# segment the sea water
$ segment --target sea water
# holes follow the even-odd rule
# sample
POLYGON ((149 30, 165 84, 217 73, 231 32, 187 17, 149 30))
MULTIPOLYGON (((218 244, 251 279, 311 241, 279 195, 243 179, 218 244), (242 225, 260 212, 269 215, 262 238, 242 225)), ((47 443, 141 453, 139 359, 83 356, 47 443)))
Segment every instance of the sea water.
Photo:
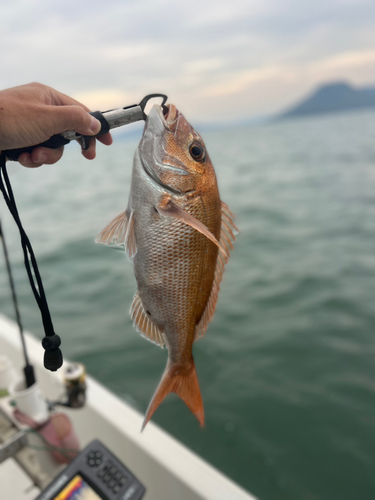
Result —
MULTIPOLYGON (((240 233, 225 271, 215 315, 204 338, 194 345, 194 355, 205 407, 206 425, 203 430, 178 396, 170 395, 158 409, 152 420, 262 500, 291 500, 374 499, 375 491, 375 112, 367 112, 321 116, 248 127, 238 127, 202 132, 217 173, 221 196, 235 214, 240 233)), ((94 237, 127 206, 133 155, 139 138, 117 136, 113 147, 98 146, 97 160, 90 162, 80 156, 77 144, 68 146, 60 163, 32 170, 7 164, 22 221, 36 252, 55 326, 66 358, 83 362, 92 375, 141 412, 145 411, 164 369, 168 353, 140 337, 133 327, 128 313, 136 287, 131 264, 122 251, 94 244, 94 237)), ((42 338, 41 320, 25 274, 18 233, 2 199, 0 209, 9 248, 24 326, 42 338)), ((0 255, 0 312, 14 317, 3 257, 0 255)))

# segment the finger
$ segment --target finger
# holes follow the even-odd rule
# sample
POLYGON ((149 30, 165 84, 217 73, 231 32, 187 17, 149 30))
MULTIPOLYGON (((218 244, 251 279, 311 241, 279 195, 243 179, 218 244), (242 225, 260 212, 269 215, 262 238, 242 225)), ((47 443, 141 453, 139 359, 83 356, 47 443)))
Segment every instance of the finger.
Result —
POLYGON ((50 87, 47 87, 49 94, 50 99, 50 103, 53 105, 61 106, 65 105, 74 105, 82 107, 85 111, 89 112, 90 110, 89 108, 80 102, 71 97, 56 90, 50 87))
POLYGON ((50 106, 40 107, 40 112, 44 113, 46 125, 51 134, 58 134, 68 130, 73 130, 82 135, 95 135, 100 131, 101 127, 100 122, 81 107, 77 105, 68 105, 66 106, 50 106))
POLYGON ((89 148, 86 150, 82 150, 82 154, 86 159, 91 160, 95 158, 96 156, 96 141, 93 137, 90 141, 89 148))
POLYGON ((105 145, 109 146, 110 145, 113 143, 113 139, 110 133, 110 132, 107 133, 97 137, 96 139, 98 140, 105 145))
MULTIPOLYGON (((57 105, 63 105, 67 106, 72 105, 78 106, 82 108, 88 112, 91 110, 86 106, 78 101, 52 88, 48 87, 49 92, 50 90, 51 103, 57 105)), ((111 135, 108 131, 108 133, 101 136, 97 138, 103 144, 108 146, 112 144, 113 140, 111 135)), ((80 133, 78 130, 74 129, 75 130, 80 133)))
POLYGON ((31 153, 31 159, 34 163, 39 164, 53 164, 60 160, 63 154, 64 147, 59 148, 55 149, 40 147, 36 147, 31 153))
POLYGON ((41 166, 42 164, 40 163, 36 163, 32 160, 31 155, 30 153, 23 153, 19 156, 18 161, 19 163, 25 167, 30 168, 36 168, 41 166))

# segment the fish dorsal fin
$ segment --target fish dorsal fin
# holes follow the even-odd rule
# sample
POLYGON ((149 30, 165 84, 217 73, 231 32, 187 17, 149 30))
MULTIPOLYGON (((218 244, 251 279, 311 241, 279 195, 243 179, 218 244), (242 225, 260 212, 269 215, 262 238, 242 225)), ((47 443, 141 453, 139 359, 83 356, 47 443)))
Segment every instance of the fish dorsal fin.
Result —
POLYGON ((164 348, 165 343, 164 334, 153 322, 145 311, 138 291, 137 291, 134 296, 130 311, 130 315, 133 322, 134 326, 141 334, 143 336, 152 342, 164 348))
POLYGON ((128 215, 127 210, 119 215, 105 227, 96 239, 95 242, 111 246, 119 246, 124 245, 127 255, 132 259, 136 253, 137 249, 134 231, 134 210, 131 210, 130 217, 128 215))
POLYGON ((168 203, 164 204, 161 206, 156 207, 158 212, 162 215, 166 217, 170 217, 175 218, 195 229, 204 235, 214 243, 218 246, 221 251, 225 252, 225 248, 221 244, 205 225, 193 216, 169 200, 168 203))
POLYGON ((194 341, 202 337, 203 337, 212 318, 215 311, 218 298, 218 295, 225 265, 229 258, 229 247, 233 248, 232 242, 235 240, 235 232, 239 232, 233 221, 234 217, 225 203, 221 201, 221 233, 220 242, 221 246, 218 254, 212 289, 204 311, 199 321, 196 326, 194 341))

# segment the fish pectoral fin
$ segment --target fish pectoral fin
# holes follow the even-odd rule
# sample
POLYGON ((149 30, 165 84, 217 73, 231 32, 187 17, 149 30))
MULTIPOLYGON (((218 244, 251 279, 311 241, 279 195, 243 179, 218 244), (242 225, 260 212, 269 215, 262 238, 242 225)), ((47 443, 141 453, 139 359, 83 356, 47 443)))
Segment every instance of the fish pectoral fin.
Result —
POLYGON ((157 211, 162 215, 166 217, 170 217, 175 218, 195 229, 204 235, 214 243, 224 252, 225 250, 216 238, 203 223, 187 212, 179 207, 170 200, 164 205, 156 207, 157 211))
POLYGON ((95 240, 95 242, 107 245, 112 245, 119 246, 125 244, 125 239, 126 231, 128 223, 128 217, 126 211, 125 211, 120 214, 105 227, 98 236, 95 240))
POLYGON ((154 343, 164 348, 165 343, 164 334, 154 323, 149 316, 145 310, 140 297, 138 290, 134 296, 130 311, 130 315, 136 330, 140 332, 142 336, 154 343))
POLYGON ((134 211, 132 208, 130 215, 129 217, 127 211, 126 211, 117 216, 116 218, 107 225, 95 240, 95 242, 111 246, 124 246, 127 254, 129 258, 133 258, 137 251, 137 249, 134 231, 134 211))

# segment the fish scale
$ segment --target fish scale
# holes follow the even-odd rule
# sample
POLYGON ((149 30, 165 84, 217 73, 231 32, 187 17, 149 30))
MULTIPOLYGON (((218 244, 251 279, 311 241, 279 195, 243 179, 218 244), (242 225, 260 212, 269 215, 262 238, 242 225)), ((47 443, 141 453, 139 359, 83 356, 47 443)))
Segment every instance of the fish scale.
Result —
MULTIPOLYGON (((186 350, 181 348, 182 344, 192 344, 196 325, 202 314, 212 287, 212 282, 215 269, 215 265, 209 264, 214 260, 210 254, 217 254, 217 247, 194 229, 179 221, 162 220, 158 227, 153 227, 151 238, 147 238, 147 244, 139 249, 134 260, 134 268, 140 296, 146 310, 151 311, 151 320, 154 316, 152 310, 157 307, 160 311, 158 316, 154 321, 165 333, 168 345, 171 350, 170 357, 174 363, 186 350), (144 273, 144 269, 149 269, 149 273, 144 273)), ((135 219, 135 233, 138 234, 137 219, 135 219)), ((191 210, 192 215, 197 215, 198 210, 191 210)))

